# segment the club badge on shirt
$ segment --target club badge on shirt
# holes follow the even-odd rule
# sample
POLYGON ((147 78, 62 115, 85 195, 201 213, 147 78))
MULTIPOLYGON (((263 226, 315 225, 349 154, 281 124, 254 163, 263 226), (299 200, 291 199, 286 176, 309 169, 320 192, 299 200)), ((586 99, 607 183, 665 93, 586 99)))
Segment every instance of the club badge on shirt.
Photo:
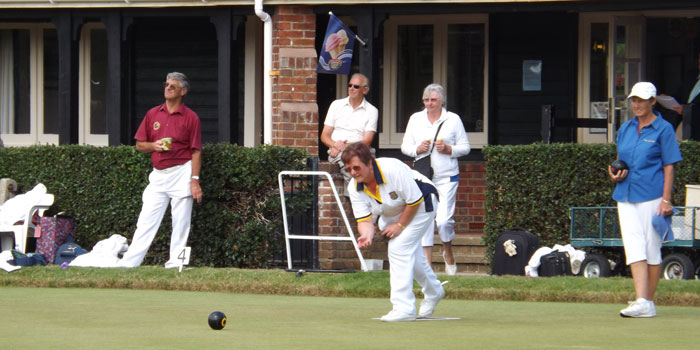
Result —
POLYGON ((153 130, 158 130, 160 128, 160 124, 157 120, 156 122, 154 122, 153 126, 153 130))
POLYGON ((389 193, 389 195, 392 200, 396 200, 398 197, 397 193, 393 191, 389 193))

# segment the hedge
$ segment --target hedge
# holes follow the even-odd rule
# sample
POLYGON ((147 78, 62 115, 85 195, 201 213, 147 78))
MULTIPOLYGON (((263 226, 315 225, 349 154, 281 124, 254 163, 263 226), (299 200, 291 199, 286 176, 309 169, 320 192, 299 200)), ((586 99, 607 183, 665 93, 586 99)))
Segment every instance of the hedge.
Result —
MULTIPOLYGON (((194 203, 189 243, 192 247, 192 266, 267 267, 279 245, 280 209, 277 176, 280 170, 303 170, 307 154, 299 149, 271 146, 247 148, 229 144, 205 144, 202 151, 203 162, 200 181, 204 195, 202 203, 194 203)), ((69 145, 65 146, 40 146, 0 148, 0 178, 8 177, 17 181, 21 192, 25 192, 42 182, 55 197, 55 202, 48 215, 61 211, 76 219, 76 243, 89 250, 97 242, 117 233, 131 239, 142 204, 141 195, 148 182, 148 175, 152 168, 149 155, 137 152, 133 146, 101 147, 69 145)), ((168 259, 171 227, 169 208, 143 264, 162 264, 168 259)))
MULTIPOLYGON (((523 228, 537 235, 544 246, 569 243, 570 227, 570 208, 576 206, 597 206, 616 205, 610 200, 614 186, 607 174, 607 167, 616 157, 616 144, 544 144, 538 143, 529 145, 507 146, 486 146, 483 151, 486 162, 486 220, 483 241, 487 248, 487 259, 491 261, 497 236, 502 232, 513 227, 523 228)), ((700 144, 692 140, 679 143, 684 160, 675 166, 673 204, 681 206, 685 204, 685 184, 700 184, 700 144)))

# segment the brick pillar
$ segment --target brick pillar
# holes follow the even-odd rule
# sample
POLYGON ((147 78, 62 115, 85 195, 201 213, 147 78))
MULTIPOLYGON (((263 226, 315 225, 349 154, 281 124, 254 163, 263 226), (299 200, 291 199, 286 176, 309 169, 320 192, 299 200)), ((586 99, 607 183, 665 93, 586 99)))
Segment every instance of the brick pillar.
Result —
POLYGON ((272 91, 272 144, 295 147, 306 149, 313 156, 317 156, 319 139, 318 130, 319 119, 316 92, 316 77, 317 55, 314 47, 316 24, 316 17, 311 7, 291 6, 278 6, 272 18, 273 24, 272 91))
POLYGON ((458 190, 456 202, 455 223, 455 231, 458 233, 483 233, 483 229, 485 222, 485 203, 486 199, 485 164, 483 161, 460 162, 460 182, 458 190))

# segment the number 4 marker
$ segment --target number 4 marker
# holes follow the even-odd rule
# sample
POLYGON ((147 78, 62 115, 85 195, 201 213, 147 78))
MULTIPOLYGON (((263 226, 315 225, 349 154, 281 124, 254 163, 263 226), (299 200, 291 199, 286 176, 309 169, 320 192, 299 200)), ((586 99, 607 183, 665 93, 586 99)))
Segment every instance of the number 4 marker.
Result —
POLYGON ((191 249, 191 247, 184 247, 180 253, 179 253, 177 258, 180 262, 179 267, 179 272, 182 272, 183 266, 189 264, 191 249))

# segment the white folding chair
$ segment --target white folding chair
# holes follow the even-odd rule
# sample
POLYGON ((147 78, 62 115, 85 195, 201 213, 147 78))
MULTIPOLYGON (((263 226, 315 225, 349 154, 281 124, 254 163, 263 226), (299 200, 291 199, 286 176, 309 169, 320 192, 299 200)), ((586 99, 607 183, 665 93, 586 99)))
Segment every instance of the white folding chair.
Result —
POLYGON ((54 201, 54 194, 43 194, 39 201, 34 205, 28 209, 26 217, 21 224, 5 225, 0 225, 0 241, 2 244, 3 249, 8 250, 6 248, 11 246, 11 241, 14 237, 14 249, 18 250, 23 253, 26 253, 26 243, 30 228, 32 232, 36 225, 32 223, 32 219, 35 212, 38 212, 39 217, 43 215, 44 211, 50 208, 54 201), (13 233, 13 237, 5 234, 7 233, 13 233))

